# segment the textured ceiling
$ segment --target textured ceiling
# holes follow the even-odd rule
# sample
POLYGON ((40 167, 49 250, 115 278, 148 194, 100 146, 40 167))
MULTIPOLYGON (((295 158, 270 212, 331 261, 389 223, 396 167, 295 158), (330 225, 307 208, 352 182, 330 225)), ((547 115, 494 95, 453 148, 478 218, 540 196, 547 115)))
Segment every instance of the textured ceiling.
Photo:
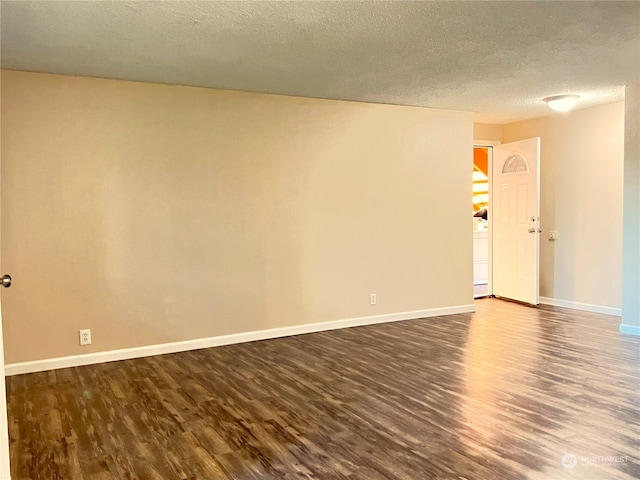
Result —
POLYGON ((500 124, 550 113, 541 98, 567 92, 581 94, 580 107, 623 100, 624 85, 640 82, 640 2, 479 2, 395 2, 327 1, 239 2, 7 1, 1 3, 2 68, 294 95, 473 111, 477 121, 500 124))

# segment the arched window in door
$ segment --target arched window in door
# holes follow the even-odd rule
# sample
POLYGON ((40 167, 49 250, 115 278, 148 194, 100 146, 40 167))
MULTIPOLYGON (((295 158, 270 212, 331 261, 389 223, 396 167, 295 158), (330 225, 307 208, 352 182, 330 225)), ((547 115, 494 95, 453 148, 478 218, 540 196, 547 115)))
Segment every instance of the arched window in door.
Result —
POLYGON ((502 170, 503 175, 524 173, 528 173, 528 165, 526 159, 521 155, 517 153, 514 153, 505 159, 502 170))

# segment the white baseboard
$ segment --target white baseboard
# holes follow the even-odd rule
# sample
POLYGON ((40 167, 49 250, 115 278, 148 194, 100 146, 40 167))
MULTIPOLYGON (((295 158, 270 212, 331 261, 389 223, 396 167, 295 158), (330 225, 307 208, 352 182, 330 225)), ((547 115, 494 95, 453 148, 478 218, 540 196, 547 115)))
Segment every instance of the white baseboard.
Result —
POLYGON ((540 303, 548 305, 575 309, 585 311, 616 316, 621 316, 622 314, 621 308, 616 308, 603 306, 570 301, 544 297, 539 298, 540 303))
POLYGON ((5 364, 5 374, 9 376, 79 366, 187 351, 240 343, 261 340, 360 326, 414 319, 454 314, 475 312, 475 304, 465 305, 363 317, 269 329, 207 338, 101 352, 10 364, 5 364))
POLYGON ((619 332, 622 334, 635 335, 640 335, 640 326, 634 325, 621 324, 619 328, 619 332))

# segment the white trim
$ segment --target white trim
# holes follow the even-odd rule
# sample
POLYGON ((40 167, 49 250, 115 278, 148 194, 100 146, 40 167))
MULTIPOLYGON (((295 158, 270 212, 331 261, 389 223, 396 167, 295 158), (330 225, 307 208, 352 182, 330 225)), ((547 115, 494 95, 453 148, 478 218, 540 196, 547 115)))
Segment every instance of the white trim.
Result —
POLYGON ((487 167, 488 171, 488 210, 489 226, 487 234, 488 242, 488 276, 487 295, 493 295, 493 220, 493 204, 494 200, 493 195, 493 164, 494 150, 493 146, 488 146, 488 163, 487 167))
POLYGON ((6 480, 10 480, 10 460, 9 439, 7 415, 7 411, 5 375, 4 353, 2 329, 2 323, 1 306, 0 309, 0 479, 6 480))
POLYGON ((492 147, 498 145, 499 145, 503 142, 495 140, 494 140, 474 140, 473 144, 475 148, 476 147, 492 147))
POLYGON ((414 319, 464 313, 475 312, 475 304, 457 306, 379 315, 284 327, 191 340, 123 349, 79 355, 10 364, 5 365, 5 374, 9 376, 72 367, 172 353, 261 340, 360 326, 414 319))
POLYGON ((617 308, 583 303, 556 299, 545 297, 540 297, 539 300, 541 304, 549 305, 574 309, 591 312, 616 316, 622 316, 621 308, 617 308))

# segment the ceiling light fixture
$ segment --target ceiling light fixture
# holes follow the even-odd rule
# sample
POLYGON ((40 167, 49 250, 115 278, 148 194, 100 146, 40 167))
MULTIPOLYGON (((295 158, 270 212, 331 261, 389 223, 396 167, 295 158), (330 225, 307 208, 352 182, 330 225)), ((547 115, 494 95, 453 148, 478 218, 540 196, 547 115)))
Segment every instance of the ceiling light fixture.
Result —
POLYGON ((575 105, 580 95, 570 94, 565 95, 557 95, 548 97, 543 99, 548 105, 552 110, 560 112, 567 112, 572 109, 575 105))

